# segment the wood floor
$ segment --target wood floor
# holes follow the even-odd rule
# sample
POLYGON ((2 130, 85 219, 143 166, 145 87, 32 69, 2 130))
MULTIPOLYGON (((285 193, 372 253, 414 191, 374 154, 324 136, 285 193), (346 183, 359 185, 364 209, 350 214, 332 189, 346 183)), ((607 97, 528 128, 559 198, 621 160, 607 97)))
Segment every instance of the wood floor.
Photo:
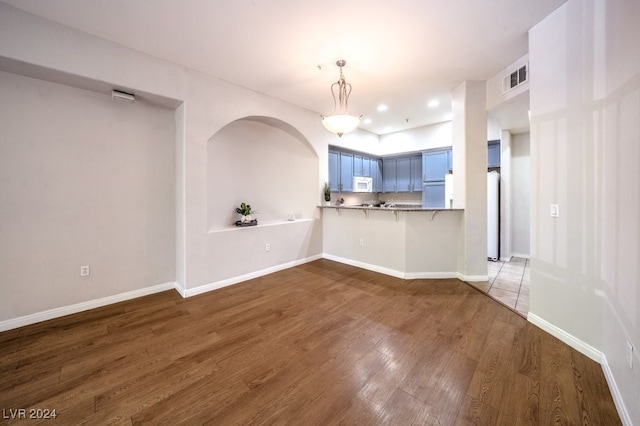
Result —
POLYGON ((457 280, 401 280, 325 260, 321 260, 195 297, 183 300, 174 290, 18 329, 0 333, 0 424, 25 422, 11 416, 18 409, 56 410, 57 420, 40 420, 45 424, 203 424, 392 425, 513 424, 612 425, 621 424, 600 366, 475 289, 457 280))

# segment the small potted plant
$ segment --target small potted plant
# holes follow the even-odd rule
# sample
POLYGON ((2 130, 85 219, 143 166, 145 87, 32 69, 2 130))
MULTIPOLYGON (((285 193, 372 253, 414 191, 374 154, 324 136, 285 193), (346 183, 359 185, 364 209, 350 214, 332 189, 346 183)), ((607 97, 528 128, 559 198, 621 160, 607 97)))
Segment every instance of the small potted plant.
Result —
POLYGON ((251 208, 251 206, 243 202, 242 202, 240 206, 236 208, 236 212, 241 215, 240 220, 236 221, 235 226, 253 226, 257 225, 257 219, 253 215, 251 208))
POLYGON ((331 202, 331 193, 330 186, 328 182, 325 182, 324 189, 324 195, 325 205, 329 206, 331 202))

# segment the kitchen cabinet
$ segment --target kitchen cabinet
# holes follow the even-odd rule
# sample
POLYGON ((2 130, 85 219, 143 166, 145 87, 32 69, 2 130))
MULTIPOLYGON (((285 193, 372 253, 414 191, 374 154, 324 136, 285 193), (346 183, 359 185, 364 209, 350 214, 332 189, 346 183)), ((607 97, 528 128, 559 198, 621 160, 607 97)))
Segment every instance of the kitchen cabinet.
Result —
POLYGON ((440 148, 422 152, 422 172, 423 184, 422 191, 424 208, 444 208, 446 203, 445 200, 445 176, 448 174, 452 164, 452 148, 440 148))
POLYGON ((382 171, 382 160, 378 159, 371 159, 370 162, 373 187, 373 192, 378 193, 383 192, 382 171))
POLYGON ((411 165, 410 163, 411 171, 411 192, 422 192, 422 155, 415 155, 411 157, 411 165))
POLYGON ((436 149, 423 152, 422 159, 422 167, 423 181, 425 182, 444 181, 445 176, 451 167, 452 159, 452 155, 451 148, 444 148, 442 149, 436 149))
POLYGON ((340 152, 330 150, 328 158, 329 162, 329 184, 331 192, 339 192, 340 186, 340 152))
POLYGON ((487 162, 488 168, 499 168, 501 163, 500 140, 493 140, 488 142, 488 149, 487 162))
POLYGON ((422 190, 423 200, 423 208, 445 208, 445 185, 444 181, 441 182, 424 182, 422 190))
POLYGON ((373 160, 366 156, 355 154, 354 157, 353 176, 372 177, 371 164, 373 160))
POLYGON ((382 163, 380 159, 367 156, 363 154, 344 150, 338 148, 330 147, 328 160, 329 162, 329 184, 331 192, 353 192, 353 177, 371 177, 373 181, 373 192, 382 192, 382 163))
POLYGON ((354 155, 350 153, 347 153, 335 150, 329 150, 329 184, 331 192, 351 192, 353 189, 353 175, 354 155))
POLYGON ((353 192, 353 174, 354 156, 353 154, 341 152, 340 155, 340 192, 353 192))
POLYGON ((411 192, 411 157, 401 157, 396 159, 396 192, 411 192))
POLYGON ((394 159, 382 159, 382 174, 383 192, 396 192, 397 184, 397 179, 396 175, 397 171, 397 161, 394 157, 394 159))
POLYGON ((383 185, 383 192, 422 192, 422 159, 420 155, 412 155, 410 156, 405 156, 389 158, 384 158, 382 171, 383 185))

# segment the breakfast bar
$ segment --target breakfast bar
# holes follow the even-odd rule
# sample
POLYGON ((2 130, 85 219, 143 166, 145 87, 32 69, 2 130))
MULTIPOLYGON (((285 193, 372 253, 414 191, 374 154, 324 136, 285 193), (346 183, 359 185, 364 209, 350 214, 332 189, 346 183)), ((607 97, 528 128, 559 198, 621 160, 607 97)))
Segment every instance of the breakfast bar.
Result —
POLYGON ((384 206, 367 204, 363 205, 342 205, 318 206, 322 209, 323 227, 324 254, 326 258, 405 279, 424 278, 458 278, 458 257, 460 241, 459 234, 464 213, 464 209, 425 209, 418 205, 396 205, 384 206))

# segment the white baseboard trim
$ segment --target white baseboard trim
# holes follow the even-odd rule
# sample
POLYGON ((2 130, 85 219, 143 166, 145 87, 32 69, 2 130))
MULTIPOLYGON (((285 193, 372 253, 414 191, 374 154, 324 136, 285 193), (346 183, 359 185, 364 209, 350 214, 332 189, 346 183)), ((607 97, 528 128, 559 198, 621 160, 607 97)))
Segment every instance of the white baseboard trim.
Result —
POLYGON ((459 273, 457 273, 457 278, 463 281, 468 282, 484 282, 489 280, 489 279, 488 275, 467 275, 459 273))
POLYGON ((316 255, 305 258, 296 260, 249 273, 196 287, 186 289, 180 286, 180 288, 176 287, 176 290, 185 298, 194 296, 249 280, 300 265, 316 260, 321 259, 323 255, 316 255))
POLYGON ((603 354, 598 350, 565 331, 534 314, 529 312, 527 317, 528 321, 580 352, 600 364, 602 364, 603 354))
POLYGON ((181 283, 177 282, 175 282, 174 289, 184 298, 186 298, 186 290, 185 286, 181 283))
POLYGON ((326 259, 356 267, 391 276, 404 279, 405 277, 403 272, 392 269, 355 260, 338 256, 332 255, 327 253, 323 253, 322 257, 326 259))
POLYGON ((102 298, 76 304, 48 310, 0 322, 0 332, 9 330, 64 316, 132 299, 156 293, 174 289, 176 284, 173 282, 169 282, 157 285, 102 298))
POLYGON ((512 259, 514 257, 526 259, 530 259, 530 255, 529 254, 517 253, 512 253, 511 256, 512 259))
POLYGON ((404 274, 404 279, 443 279, 458 278, 458 274, 455 272, 408 272, 404 274))
POLYGON ((617 410, 623 425, 628 426, 632 426, 633 424, 611 370, 609 366, 605 354, 572 335, 534 314, 529 312, 527 320, 542 329, 583 354, 600 364, 614 401, 617 410))
POLYGON ((405 272, 359 261, 347 258, 337 256, 325 253, 322 254, 323 258, 341 263, 379 273, 402 279, 436 279, 459 278, 459 274, 455 272, 405 272))
POLYGON ((612 395, 617 411, 621 419, 622 424, 626 426, 634 426, 632 421, 624 403, 622 396, 618 388, 613 374, 609 366, 605 355, 602 353, 602 360, 601 364, 603 371, 604 375, 612 395))

